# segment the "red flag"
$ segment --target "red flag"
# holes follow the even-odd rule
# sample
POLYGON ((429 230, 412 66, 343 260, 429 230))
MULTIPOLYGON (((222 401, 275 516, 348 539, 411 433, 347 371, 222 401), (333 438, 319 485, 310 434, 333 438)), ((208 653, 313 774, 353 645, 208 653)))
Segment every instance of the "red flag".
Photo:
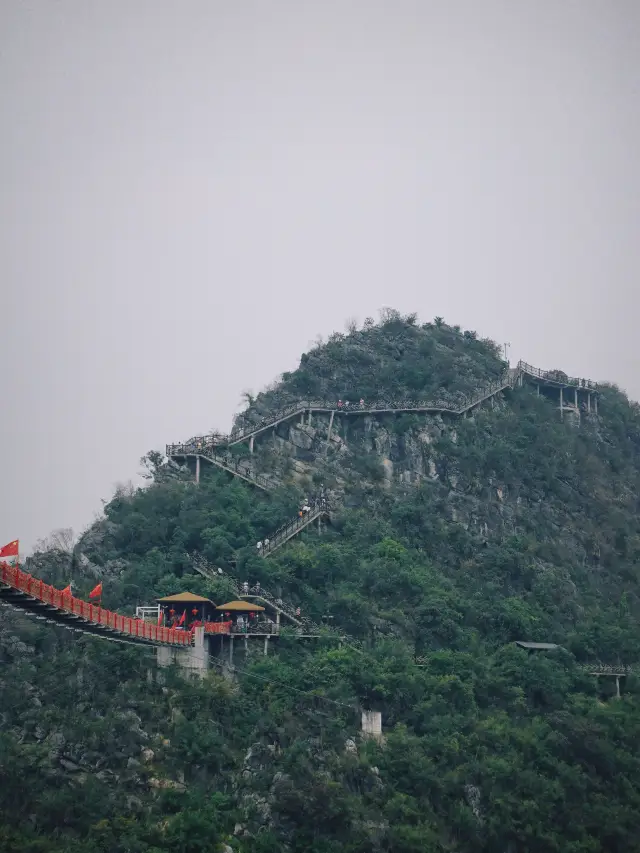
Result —
POLYGON ((160 610, 157 622, 157 626, 161 626, 164 620, 164 611, 160 610))
POLYGON ((89 594, 89 598, 91 599, 96 598, 101 598, 102 594, 102 582, 100 582, 89 594))
POLYGON ((70 584, 61 591, 63 595, 72 595, 72 593, 71 584, 70 584))
POLYGON ((1 548, 0 549, 0 558, 18 557, 19 553, 19 540, 16 539, 1 548))
POLYGON ((182 614, 180 618, 177 623, 177 625, 183 625, 185 621, 186 611, 185 609, 182 614))

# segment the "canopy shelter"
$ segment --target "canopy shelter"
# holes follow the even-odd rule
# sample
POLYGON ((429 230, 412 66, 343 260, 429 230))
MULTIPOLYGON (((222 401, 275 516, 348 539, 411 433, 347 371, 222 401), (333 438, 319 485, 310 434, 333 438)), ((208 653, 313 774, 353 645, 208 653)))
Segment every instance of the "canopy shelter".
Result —
POLYGON ((250 626, 256 624, 258 614, 265 611, 265 608, 259 605, 239 600, 234 600, 218 606, 216 610, 220 612, 221 621, 233 621, 236 630, 243 631, 251 630, 250 626))
POLYGON ((156 599, 164 615, 164 624, 170 626, 177 626, 187 628, 192 628, 212 619, 215 614, 215 604, 208 598, 189 592, 184 592, 156 599))
POLYGON ((244 613, 255 612, 260 612, 265 610, 265 608, 259 605, 239 600, 234 600, 218 606, 216 608, 217 611, 223 611, 244 613))

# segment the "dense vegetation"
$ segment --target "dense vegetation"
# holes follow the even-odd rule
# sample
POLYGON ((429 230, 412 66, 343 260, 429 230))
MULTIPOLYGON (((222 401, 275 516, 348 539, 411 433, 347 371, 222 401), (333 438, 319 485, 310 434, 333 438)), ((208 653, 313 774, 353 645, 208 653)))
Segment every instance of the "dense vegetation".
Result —
MULTIPOLYGON (((293 853, 458 851, 462 853, 630 853, 640 848, 640 685, 635 674, 625 679, 622 700, 612 699, 613 681, 594 679, 582 663, 640 664, 639 554, 640 413, 615 386, 602 388, 599 418, 560 422, 556 405, 525 387, 509 394, 502 405, 438 427, 438 439, 420 446, 436 473, 412 483, 384 480, 378 455, 356 422, 344 433, 345 448, 318 473, 341 499, 323 536, 306 533, 266 560, 256 555, 255 543, 295 513, 306 483, 289 483, 269 496, 208 468, 199 487, 156 454, 148 455, 149 487, 117 494, 75 548, 42 551, 28 569, 62 586, 71 574, 82 592, 103 577, 106 605, 125 610, 162 594, 189 589, 222 602, 231 592, 227 576, 261 581, 319 622, 324 616, 363 643, 359 651, 324 638, 313 645, 282 636, 276 653, 264 658, 258 648, 243 661, 234 682, 216 665, 203 682, 189 682, 171 669, 158 678, 152 653, 60 631, 2 612, 0 627, 0 849, 10 851, 206 851, 229 848, 254 853, 289 850, 293 853), (357 707, 379 709, 383 717, 385 743, 360 740, 357 707), (193 551, 225 571, 215 584, 192 572, 193 551), (519 639, 558 643, 554 651, 530 654, 513 644, 519 639)), ((381 321, 316 346, 283 381, 251 402, 249 420, 295 397, 463 396, 503 372, 497 346, 438 322, 424 326, 390 312, 381 321)), ((396 463, 407 465, 425 419, 400 416, 380 423, 393 440, 396 463)))

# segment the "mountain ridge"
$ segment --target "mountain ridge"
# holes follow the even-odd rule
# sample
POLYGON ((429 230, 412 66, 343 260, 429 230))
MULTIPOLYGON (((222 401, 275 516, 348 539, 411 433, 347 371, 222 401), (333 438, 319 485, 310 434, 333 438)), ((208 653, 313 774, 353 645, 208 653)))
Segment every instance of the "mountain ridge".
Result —
MULTIPOLYGON (((3 662, 0 747, 0 839, 8 850, 164 850, 313 851, 432 851, 533 853, 635 851, 640 831, 640 766, 635 747, 640 729, 640 683, 633 667, 640 661, 639 574, 640 413, 615 386, 602 384, 598 416, 560 419, 556 401, 525 386, 455 422, 445 413, 345 417, 327 441, 329 413, 314 415, 313 424, 281 424, 253 448, 231 447, 235 460, 286 482, 265 494, 208 465, 195 484, 192 472, 167 463, 159 452, 148 454, 149 487, 113 496, 102 520, 79 539, 74 566, 63 553, 37 554, 33 572, 65 584, 72 570, 81 589, 103 576, 109 606, 125 608, 185 589, 222 601, 233 589, 227 579, 261 581, 318 623, 328 620, 361 643, 359 654, 332 644, 307 647, 284 637, 276 655, 246 654, 232 683, 214 671, 201 682, 186 682, 170 669, 160 676, 149 658, 3 616, 0 626, 0 654, 3 662), (321 486, 342 499, 322 533, 303 532, 265 560, 254 546, 297 512, 304 497, 321 486), (364 740, 342 705, 358 704, 382 712, 384 743, 364 740), (612 679, 590 677, 584 663, 632 666, 617 701, 612 679), (208 580, 193 571, 193 552, 224 573, 208 580), (532 653, 514 644, 517 639, 556 643, 564 648, 532 653)), ((506 367, 496 345, 452 330, 439 320, 418 329, 416 318, 391 314, 315 349, 279 384, 252 402, 257 417, 317 388, 333 398, 357 400, 394 389, 396 399, 435 389, 450 402, 464 397, 477 381, 499 378, 506 367)))

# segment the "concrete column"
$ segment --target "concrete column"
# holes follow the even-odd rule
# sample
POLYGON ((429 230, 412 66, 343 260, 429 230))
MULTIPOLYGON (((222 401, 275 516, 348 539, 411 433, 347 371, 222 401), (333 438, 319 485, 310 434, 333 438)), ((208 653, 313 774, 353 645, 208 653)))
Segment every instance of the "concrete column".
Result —
POLYGON ((598 400, 597 395, 595 395, 593 400, 594 404, 594 411, 597 416, 598 413, 598 400))
POLYGON ((244 637, 244 647, 245 655, 248 650, 248 638, 246 634, 244 637))
POLYGON ((380 740, 382 737, 381 712, 362 710, 362 732, 364 736, 370 737, 380 740))
POLYGON ((563 389, 561 386, 560 391, 560 409, 561 419, 563 419, 563 408, 564 404, 563 399, 563 389))
POLYGON ((157 665, 161 667, 166 667, 171 665, 174 661, 174 649, 170 646, 157 646, 156 653, 157 665))
POLYGON ((312 412, 310 407, 308 414, 308 423, 309 427, 311 425, 312 417, 312 412))
POLYGON ((200 479, 200 467, 201 463, 199 454, 196 457, 196 468, 195 475, 196 483, 198 483, 199 485, 200 479))
POLYGON ((276 625, 279 632, 280 622, 280 618, 281 616, 280 611, 277 611, 276 614, 276 625))
POLYGON ((587 410, 589 414, 591 411, 591 394, 592 393, 588 392, 587 399, 587 410))
POLYGON ((577 388, 574 388, 574 401, 576 409, 578 409, 578 392, 577 388))
POLYGON ((233 636, 229 636, 229 666, 233 666, 233 644, 234 638, 233 636))
POLYGON ((209 660, 208 647, 205 640, 205 628, 202 626, 194 629, 194 645, 180 650, 177 654, 177 663, 184 669, 203 675, 208 668, 209 660))
POLYGON ((333 422, 335 413, 332 409, 330 416, 327 439, 327 444, 329 444, 331 438, 333 422))
POLYGON ((253 454, 254 450, 254 435, 250 435, 249 446, 249 451, 252 455, 253 454))
POLYGON ((264 641, 264 656, 267 656, 268 652, 268 648, 269 636, 265 634, 264 641))
POLYGON ((538 383, 536 386, 537 392, 537 396, 540 396, 540 386, 538 383))
POLYGON ((616 698, 619 699, 621 698, 620 685, 620 676, 616 674, 616 698))

